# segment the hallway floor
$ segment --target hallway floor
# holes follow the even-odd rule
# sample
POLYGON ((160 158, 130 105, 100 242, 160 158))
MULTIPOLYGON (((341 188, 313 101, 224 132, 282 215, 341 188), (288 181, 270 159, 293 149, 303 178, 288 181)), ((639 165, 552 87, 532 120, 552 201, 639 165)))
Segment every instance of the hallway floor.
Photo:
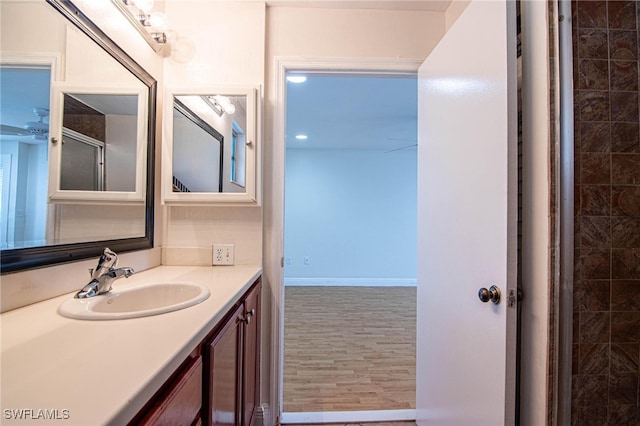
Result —
POLYGON ((287 412, 348 411, 415 409, 415 379, 416 287, 286 287, 285 291, 284 384, 283 410, 287 412))
POLYGON ((303 424, 305 425, 289 424, 285 426, 322 426, 326 425, 339 426, 415 426, 417 422, 411 421, 401 421, 399 422, 378 422, 372 423, 368 422, 354 423, 331 423, 303 424))

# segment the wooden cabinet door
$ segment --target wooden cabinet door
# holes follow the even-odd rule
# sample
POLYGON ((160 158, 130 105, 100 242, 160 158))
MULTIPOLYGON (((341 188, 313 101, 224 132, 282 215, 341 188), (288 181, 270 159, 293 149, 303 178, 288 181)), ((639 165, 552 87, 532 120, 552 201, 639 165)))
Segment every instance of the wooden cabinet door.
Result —
POLYGON ((215 426, 232 425, 239 425, 241 416, 240 405, 241 397, 240 393, 241 367, 241 344, 244 306, 240 305, 236 308, 217 334, 207 346, 207 370, 209 375, 206 408, 207 417, 206 424, 215 426))
POLYGON ((148 414, 139 422, 133 424, 148 426, 189 426, 196 422, 200 415, 202 403, 202 359, 199 355, 197 358, 187 361, 187 366, 179 375, 166 391, 164 395, 157 401, 155 406, 151 408, 148 414))
POLYGON ((242 408, 243 412, 242 421, 242 426, 250 426, 254 424, 257 409, 259 401, 259 382, 260 338, 260 318, 261 288, 259 282, 247 296, 245 300, 245 321, 243 341, 244 345, 243 376, 243 399, 242 408))

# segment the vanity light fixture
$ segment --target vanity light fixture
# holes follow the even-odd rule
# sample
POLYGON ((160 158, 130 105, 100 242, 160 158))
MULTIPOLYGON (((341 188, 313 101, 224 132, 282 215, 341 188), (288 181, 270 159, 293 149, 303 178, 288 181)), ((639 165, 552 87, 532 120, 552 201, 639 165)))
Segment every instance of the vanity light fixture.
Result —
POLYGON ((206 95, 201 97, 205 102, 218 116, 222 116, 224 113, 231 114, 235 113, 235 107, 227 96, 217 95, 206 95))
POLYGON ((161 12, 151 12, 153 5, 153 0, 111 0, 116 7, 129 21, 155 51, 159 52, 168 41, 167 32, 167 18, 165 14, 161 12))
POLYGON ((307 140, 308 138, 309 137, 305 134, 297 134, 295 137, 296 139, 301 140, 307 140))

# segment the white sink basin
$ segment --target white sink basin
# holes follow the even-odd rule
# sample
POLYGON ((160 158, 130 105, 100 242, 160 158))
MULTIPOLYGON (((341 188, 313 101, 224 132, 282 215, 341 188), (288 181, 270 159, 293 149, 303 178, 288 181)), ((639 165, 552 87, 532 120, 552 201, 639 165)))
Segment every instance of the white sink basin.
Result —
POLYGON ((70 318, 90 320, 108 320, 134 318, 161 314, 186 308, 197 304, 207 299, 210 294, 209 289, 199 284, 182 282, 163 282, 140 285, 116 291, 112 289, 109 293, 85 299, 71 298, 62 303, 58 310, 59 314, 70 318))

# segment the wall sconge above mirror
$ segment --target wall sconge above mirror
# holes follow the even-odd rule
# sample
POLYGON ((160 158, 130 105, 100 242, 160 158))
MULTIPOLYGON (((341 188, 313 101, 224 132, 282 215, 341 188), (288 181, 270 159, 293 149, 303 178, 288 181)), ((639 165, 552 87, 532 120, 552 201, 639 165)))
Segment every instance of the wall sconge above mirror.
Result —
POLYGON ((259 114, 258 105, 259 88, 252 86, 227 86, 200 88, 172 88, 167 90, 164 115, 162 185, 162 202, 167 205, 211 205, 215 204, 236 205, 257 204, 257 159, 259 114))
POLYGON ((74 84, 57 83, 52 88, 51 141, 50 155, 49 202, 81 204, 145 204, 146 168, 147 112, 148 98, 144 85, 109 88, 106 84, 85 86, 74 84))

